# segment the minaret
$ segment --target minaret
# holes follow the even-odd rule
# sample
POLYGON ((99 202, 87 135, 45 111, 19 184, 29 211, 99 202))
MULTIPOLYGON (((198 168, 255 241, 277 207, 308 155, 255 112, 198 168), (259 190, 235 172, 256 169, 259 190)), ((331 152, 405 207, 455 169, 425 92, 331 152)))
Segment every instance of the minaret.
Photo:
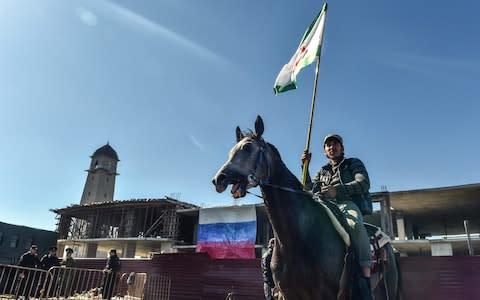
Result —
POLYGON ((88 173, 80 204, 82 205, 86 204, 113 201, 115 181, 116 175, 120 175, 116 171, 118 159, 118 156, 115 150, 107 143, 107 144, 96 150, 91 157, 92 158, 90 168, 86 171, 88 173))

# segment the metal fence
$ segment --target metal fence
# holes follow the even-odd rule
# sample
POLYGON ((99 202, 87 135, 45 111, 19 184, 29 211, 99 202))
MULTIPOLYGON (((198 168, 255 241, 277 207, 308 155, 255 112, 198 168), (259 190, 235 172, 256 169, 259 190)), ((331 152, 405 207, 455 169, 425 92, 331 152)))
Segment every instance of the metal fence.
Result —
POLYGON ((17 266, 0 264, 0 299, 110 299, 141 300, 145 299, 170 300, 171 277, 155 274, 149 275, 145 273, 119 273, 105 272, 101 270, 59 267, 52 267, 48 271, 17 266))
POLYGON ((157 274, 153 274, 148 276, 148 280, 146 280, 144 291, 144 300, 170 300, 171 279, 169 276, 165 276, 157 274))
POLYGON ((38 288, 47 276, 47 271, 44 270, 34 269, 24 267, 7 265, 0 265, 0 297, 5 298, 27 299, 30 297, 36 297, 39 291, 38 288))
POLYGON ((169 276, 163 276, 158 274, 136 273, 129 273, 131 274, 124 273, 121 277, 119 288, 119 291, 125 300, 136 300, 140 299, 145 300, 169 300, 170 298, 171 280, 169 276))

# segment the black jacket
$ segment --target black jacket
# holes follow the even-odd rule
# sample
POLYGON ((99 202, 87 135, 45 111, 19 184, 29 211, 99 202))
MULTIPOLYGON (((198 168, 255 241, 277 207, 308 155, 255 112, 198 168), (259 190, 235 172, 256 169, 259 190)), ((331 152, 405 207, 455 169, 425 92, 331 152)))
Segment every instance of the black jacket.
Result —
POLYGON ((36 268, 40 266, 40 260, 39 260, 37 255, 33 255, 29 252, 26 252, 20 257, 19 266, 32 268, 36 268))
POLYGON ((273 251, 270 247, 264 254, 262 257, 261 261, 261 265, 263 274, 263 279, 266 284, 272 288, 274 287, 274 283, 272 273, 270 266, 273 251))
POLYGON ((60 266, 60 261, 58 257, 56 256, 52 256, 44 255, 40 261, 40 268, 45 269, 43 270, 48 270, 52 267, 56 266, 60 266))
POLYGON ((107 270, 109 270, 113 272, 118 272, 120 269, 120 260, 118 256, 117 255, 113 255, 108 258, 106 267, 104 268, 107 270))

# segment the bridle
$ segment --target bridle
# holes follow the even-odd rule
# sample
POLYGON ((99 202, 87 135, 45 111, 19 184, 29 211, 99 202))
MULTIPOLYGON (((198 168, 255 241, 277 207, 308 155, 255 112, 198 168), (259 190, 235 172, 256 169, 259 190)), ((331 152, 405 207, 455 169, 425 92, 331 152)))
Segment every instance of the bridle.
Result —
MULTIPOLYGON (((252 187, 262 186, 266 186, 294 193, 302 194, 312 196, 313 193, 300 190, 293 189, 288 187, 281 186, 269 183, 267 178, 270 178, 270 168, 268 164, 266 166, 267 170, 267 174, 266 179, 259 179, 258 176, 259 170, 263 162, 266 161, 265 153, 267 144, 261 137, 259 139, 258 137, 254 139, 258 143, 260 148, 257 156, 254 169, 251 173, 247 175, 248 184, 252 187)), ((247 193, 258 197, 263 199, 263 197, 250 192, 247 189, 247 193)))
MULTIPOLYGON (((265 152, 267 145, 263 139, 261 138, 256 138, 254 139, 259 145, 259 150, 255 161, 255 165, 254 170, 247 175, 247 180, 249 184, 253 187, 255 187, 262 184, 262 183, 266 181, 258 178, 259 171, 261 166, 264 161, 266 161, 265 152)), ((266 179, 270 177, 270 169, 268 165, 269 164, 266 165, 267 171, 267 175, 266 179)))

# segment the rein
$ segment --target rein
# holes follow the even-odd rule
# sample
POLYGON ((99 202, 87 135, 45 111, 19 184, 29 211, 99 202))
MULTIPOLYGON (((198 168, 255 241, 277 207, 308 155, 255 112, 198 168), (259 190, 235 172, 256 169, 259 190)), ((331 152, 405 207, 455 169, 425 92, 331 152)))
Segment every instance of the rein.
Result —
MULTIPOLYGON (((311 196, 314 195, 310 192, 308 192, 294 189, 282 186, 271 184, 265 181, 261 180, 257 185, 264 186, 266 186, 278 189, 289 192, 294 193, 311 196)), ((259 198, 264 199, 262 196, 258 195, 247 190, 246 193, 250 194, 259 198)))

